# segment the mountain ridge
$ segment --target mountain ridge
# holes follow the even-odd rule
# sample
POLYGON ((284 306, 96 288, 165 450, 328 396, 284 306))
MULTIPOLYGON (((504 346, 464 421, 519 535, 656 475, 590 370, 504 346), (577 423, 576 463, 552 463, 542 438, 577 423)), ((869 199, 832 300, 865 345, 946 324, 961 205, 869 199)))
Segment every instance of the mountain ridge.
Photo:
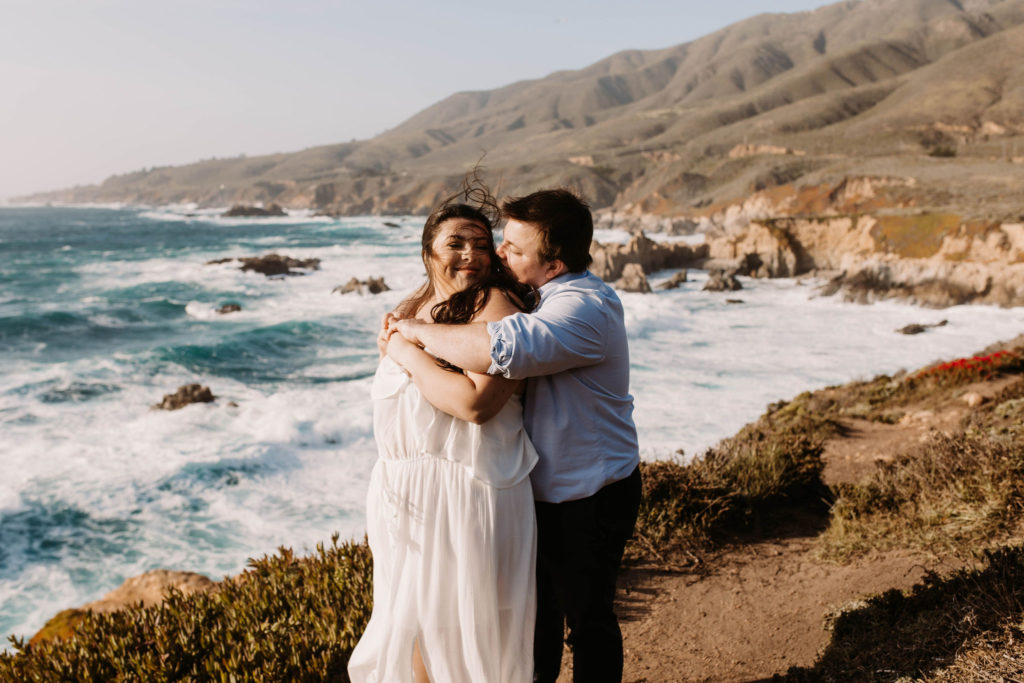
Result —
MULTIPOLYGON (((334 214, 427 212, 484 153, 489 176, 504 192, 517 193, 555 184, 577 187, 597 208, 688 216, 706 205, 738 200, 766 186, 868 174, 883 158, 893 173, 914 176, 945 153, 946 180, 927 173, 919 192, 934 204, 946 193, 956 203, 955 177, 974 162, 1008 155, 1002 149, 1024 134, 1024 70, 999 52, 1018 54, 1016 46, 1024 41, 1024 0, 846 0, 800 13, 757 15, 681 45, 651 50, 624 50, 578 70, 563 70, 489 90, 456 92, 374 138, 261 157, 208 161, 114 176, 97 185, 33 195, 35 201, 115 201, 150 204, 192 202, 202 205, 271 202, 334 214), (738 144, 793 150, 792 154, 729 155, 738 144)), ((1022 166, 1009 163, 978 190, 982 199, 999 197, 999 188, 1022 178, 1022 166)), ((1009 202, 992 201, 992 212, 1013 212, 1009 202)))

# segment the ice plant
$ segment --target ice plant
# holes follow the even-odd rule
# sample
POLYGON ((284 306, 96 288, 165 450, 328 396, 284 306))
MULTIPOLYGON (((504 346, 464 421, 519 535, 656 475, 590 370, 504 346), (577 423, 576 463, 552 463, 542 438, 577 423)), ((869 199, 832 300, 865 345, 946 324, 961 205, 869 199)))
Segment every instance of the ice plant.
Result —
POLYGON ((1022 359, 1021 355, 1015 352, 1003 350, 984 356, 975 356, 968 358, 962 358, 947 362, 926 369, 908 378, 912 380, 919 380, 929 378, 933 378, 942 383, 950 383, 957 384, 967 381, 988 379, 999 372, 1021 363, 1022 359))

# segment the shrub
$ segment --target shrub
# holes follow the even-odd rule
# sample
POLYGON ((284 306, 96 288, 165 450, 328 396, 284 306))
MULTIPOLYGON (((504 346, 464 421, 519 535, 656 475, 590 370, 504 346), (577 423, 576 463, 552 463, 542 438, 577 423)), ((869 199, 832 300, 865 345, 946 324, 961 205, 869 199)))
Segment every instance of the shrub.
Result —
POLYGON ((728 535, 761 530, 761 521, 782 506, 792 505, 823 511, 827 490, 821 482, 822 462, 820 458, 824 439, 838 428, 830 420, 812 418, 798 411, 791 410, 775 416, 775 425, 765 417, 686 465, 677 460, 642 464, 644 491, 634 537, 627 549, 627 558, 664 560, 669 554, 688 556, 693 563, 700 562, 698 554, 728 535))
POLYGON ((367 544, 338 543, 335 535, 330 549, 318 544, 316 555, 297 560, 290 550, 282 548, 276 555, 250 561, 250 569, 207 593, 183 594, 172 591, 163 605, 147 608, 135 607, 104 614, 87 614, 69 639, 46 641, 31 647, 12 637, 17 654, 0 654, 0 681, 347 681, 347 660, 370 615, 372 564, 367 544))

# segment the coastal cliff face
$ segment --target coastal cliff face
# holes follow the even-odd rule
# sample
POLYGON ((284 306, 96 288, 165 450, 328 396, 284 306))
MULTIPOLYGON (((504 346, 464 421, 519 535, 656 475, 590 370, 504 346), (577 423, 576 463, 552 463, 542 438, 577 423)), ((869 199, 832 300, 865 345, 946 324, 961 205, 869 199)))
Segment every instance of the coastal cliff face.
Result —
POLYGON ((789 277, 812 273, 834 277, 824 291, 863 303, 891 297, 905 298, 923 305, 939 307, 964 303, 980 303, 1011 306, 1024 305, 1024 222, 971 219, 955 213, 941 213, 916 208, 914 199, 905 192, 917 186, 913 178, 863 177, 846 179, 837 185, 778 188, 756 194, 742 203, 728 206, 707 216, 708 254, 711 258, 732 262, 747 275, 762 277, 789 277))

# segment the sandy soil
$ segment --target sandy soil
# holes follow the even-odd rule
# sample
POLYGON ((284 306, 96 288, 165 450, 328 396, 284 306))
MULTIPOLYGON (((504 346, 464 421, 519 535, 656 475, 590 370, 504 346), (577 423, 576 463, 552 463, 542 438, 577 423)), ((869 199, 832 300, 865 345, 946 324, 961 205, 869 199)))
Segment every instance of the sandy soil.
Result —
POLYGON ((825 621, 829 612, 860 598, 892 588, 910 588, 930 569, 948 571, 956 566, 907 552, 878 555, 840 566, 816 559, 814 537, 796 537, 754 544, 727 551, 713 561, 705 576, 660 573, 655 570, 635 569, 625 575, 620 611, 626 652, 624 680, 636 683, 668 681, 753 681, 766 679, 793 666, 812 666, 828 639, 825 621))

